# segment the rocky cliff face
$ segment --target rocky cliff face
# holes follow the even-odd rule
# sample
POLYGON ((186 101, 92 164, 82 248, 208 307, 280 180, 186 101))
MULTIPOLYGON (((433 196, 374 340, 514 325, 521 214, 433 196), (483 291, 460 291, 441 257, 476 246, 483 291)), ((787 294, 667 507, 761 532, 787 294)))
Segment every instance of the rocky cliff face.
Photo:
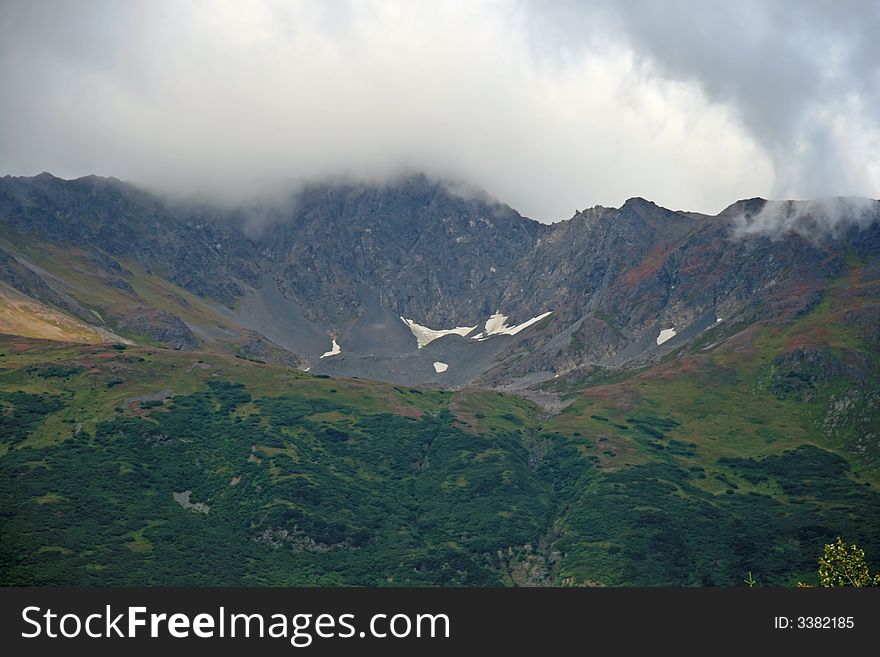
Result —
POLYGON ((375 294, 380 304, 396 313, 419 318, 423 323, 442 325, 450 322, 471 325, 495 311, 516 265, 528 254, 548 227, 524 218, 508 207, 490 201, 456 196, 441 184, 416 176, 388 189, 353 186, 307 188, 298 198, 292 216, 268 229, 260 241, 267 243, 272 259, 280 263, 276 279, 287 296, 301 305, 311 318, 330 323, 364 313, 365 298, 375 294))
MULTIPOLYGON (((0 178, 0 278, 22 292, 81 317, 99 316, 111 329, 183 350, 214 342, 247 354, 297 352, 288 360, 316 370, 412 383, 520 385, 594 366, 614 368, 651 360, 696 338, 717 339, 758 320, 785 322, 817 305, 833 280, 847 273, 854 258, 864 267, 865 285, 875 285, 880 241, 880 223, 867 221, 828 237, 736 235, 733 224, 761 212, 763 199, 740 201, 715 217, 664 209, 637 197, 616 208, 595 207, 549 227, 523 217, 510 208, 487 199, 456 194, 443 184, 418 175, 386 186, 344 184, 307 186, 289 203, 248 210, 174 204, 116 180, 91 177, 67 182, 42 173, 34 178, 0 178), (400 316, 430 329, 477 328, 429 342, 421 350, 400 316), (28 254, 41 249, 76 257, 51 275, 32 263, 28 254), (500 311, 508 328, 552 311, 550 316, 521 331, 486 329, 487 320, 500 311), (91 276, 89 284, 66 275, 64 268, 91 276), (335 339, 341 351, 323 357, 335 339)), ((869 304, 853 304, 853 320, 864 325, 866 340, 877 339, 869 304)))
POLYGON ((836 238, 809 239, 799 235, 737 237, 731 220, 759 212, 764 203, 761 199, 735 204, 714 218, 667 211, 641 199, 631 199, 621 209, 594 208, 556 226, 517 268, 525 274, 505 290, 505 308, 554 308, 558 330, 571 336, 567 342, 545 333, 543 343, 532 348, 532 356, 556 372, 591 364, 614 366, 654 355, 665 330, 671 347, 719 325, 740 325, 762 319, 783 322, 807 311, 818 302, 830 281, 847 273, 847 255, 856 252, 876 261, 876 241, 880 228, 876 222, 865 229, 851 227, 836 238))
POLYGON ((88 252, 105 273, 112 273, 118 265, 113 258, 131 259, 149 271, 155 271, 179 286, 196 294, 230 304, 247 289, 247 285, 258 284, 260 277, 259 259, 253 243, 243 237, 233 218, 202 208, 177 207, 121 181, 91 176, 67 182, 45 173, 31 178, 0 178, 0 214, 3 232, 11 231, 29 241, 51 243, 88 252))

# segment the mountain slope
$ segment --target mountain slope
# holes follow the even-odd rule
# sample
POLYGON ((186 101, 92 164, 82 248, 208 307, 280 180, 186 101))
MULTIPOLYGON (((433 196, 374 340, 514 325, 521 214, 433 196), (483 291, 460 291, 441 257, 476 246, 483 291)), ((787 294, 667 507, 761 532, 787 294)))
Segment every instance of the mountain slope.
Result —
MULTIPOLYGON (((840 406, 841 383, 856 372, 809 381, 796 393, 776 383, 787 379, 770 358, 779 343, 809 334, 818 316, 810 315, 787 334, 765 327, 740 336, 719 353, 682 356, 624 381, 579 390, 566 410, 554 417, 522 398, 487 390, 437 391, 350 379, 317 377, 228 355, 141 347, 70 345, 12 337, 0 337, 0 526, 0 580, 5 584, 352 585, 738 585, 749 570, 763 583, 789 585, 812 576, 817 549, 841 533, 874 553, 879 552, 876 367, 868 372, 862 398, 840 406), (871 445, 860 442, 864 427, 875 433, 871 445), (203 554, 212 554, 212 568, 204 569, 203 554), (834 431, 827 418, 848 429, 834 431)), ((847 328, 830 337, 830 354, 853 342, 847 328)))
MULTIPOLYGON (((0 579, 5 584, 738 585, 750 570, 762 583, 789 585, 813 574, 815 555, 838 534, 880 554, 880 226, 873 215, 820 235, 742 230, 764 221, 768 203, 760 199, 738 202, 716 217, 670 211, 636 198, 618 208, 593 208, 552 226, 540 225, 486 199, 464 197, 419 176, 386 186, 332 185, 307 187, 294 202, 242 209, 173 204, 113 179, 60 180, 46 174, 30 179, 0 178, 0 405, 0 579), (217 559, 211 572, 199 567, 205 552, 217 559)), ((814 204, 789 204, 787 210, 816 223, 814 204)))
POLYGON ((836 277, 847 274, 851 255, 866 261, 866 276, 874 276, 880 233, 877 204, 870 211, 876 219, 826 237, 737 232, 736 226, 760 216, 767 203, 760 199, 738 202, 716 217, 667 210, 635 197, 618 209, 596 207, 549 227, 524 218, 509 208, 479 197, 462 197, 443 184, 418 175, 379 187, 353 184, 311 185, 289 200, 243 209, 172 203, 115 180, 91 177, 67 182, 43 173, 35 178, 0 178, 0 278, 16 289, 83 321, 135 340, 189 350, 204 345, 328 373, 366 377, 406 384, 485 385, 520 388, 559 376, 580 376, 594 368, 617 370, 652 361, 707 332, 727 335, 727 327, 764 320, 786 322, 818 303, 836 277), (451 333, 423 345, 416 338, 430 330, 451 333), (488 331, 487 326, 522 326, 521 331, 488 331))

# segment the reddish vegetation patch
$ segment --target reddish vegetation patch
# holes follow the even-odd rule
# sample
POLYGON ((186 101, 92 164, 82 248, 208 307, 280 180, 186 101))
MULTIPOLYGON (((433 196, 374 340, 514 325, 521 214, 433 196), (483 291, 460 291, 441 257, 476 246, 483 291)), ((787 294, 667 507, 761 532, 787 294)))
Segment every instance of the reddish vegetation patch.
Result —
POLYGON ((787 280, 784 285, 777 285, 772 293, 774 315, 773 324, 781 324, 792 321, 805 307, 810 300, 815 299, 820 288, 816 281, 808 278, 797 281, 787 280))
POLYGON ((809 296, 811 292, 816 289, 815 281, 805 280, 799 282, 792 282, 776 289, 774 297, 784 302, 783 307, 786 312, 783 319, 788 319, 791 311, 800 307, 800 303, 804 298, 809 296))
POLYGON ((455 418, 464 423, 471 429, 476 430, 480 430, 480 425, 479 421, 476 417, 474 412, 463 409, 458 400, 454 400, 448 406, 449 410, 455 418))
POLYGON ((392 398, 389 401, 389 406, 393 413, 402 417, 421 418, 424 412, 416 407, 404 404, 392 398))
POLYGON ((613 472, 627 466, 630 457, 635 453, 635 451, 629 441, 624 437, 612 434, 601 434, 594 437, 596 448, 595 452, 599 460, 598 464, 600 468, 608 472, 613 472))
POLYGON ((146 412, 141 406, 140 401, 134 401, 128 403, 126 410, 128 415, 134 416, 139 418, 143 418, 147 416, 146 412))
POLYGON ((835 299, 835 309, 841 313, 861 310, 867 306, 875 305, 880 297, 880 282, 872 279, 865 281, 863 278, 864 272, 863 268, 852 271, 846 284, 840 288, 840 292, 835 299))
POLYGON ((661 268, 666 259, 673 250, 673 246, 662 247, 658 246, 646 255, 638 266, 630 270, 623 276, 623 280, 628 286, 633 287, 638 283, 648 278, 661 268))
POLYGON ((41 351, 53 347, 57 347, 66 343, 47 341, 49 340, 33 339, 21 336, 3 335, 0 338, 0 346, 5 351, 12 353, 23 353, 31 351, 41 351))
POLYGON ((114 360, 119 356, 119 352, 114 350, 114 351, 93 352, 92 354, 96 359, 103 360, 114 360))
POLYGON ((585 389, 582 393, 584 397, 602 401, 605 407, 617 410, 630 410, 638 400, 638 396, 636 392, 622 384, 610 384, 597 386, 585 389))
MULTIPOLYGON (((706 271, 710 262, 710 259, 713 253, 714 245, 706 245, 690 249, 687 258, 681 265, 680 270, 682 273, 690 275, 700 274, 706 271)), ((714 265, 714 258, 711 261, 714 265)))
POLYGON ((790 338, 783 346, 783 352, 791 352, 802 348, 823 346, 828 344, 831 333, 827 328, 819 326, 813 326, 804 329, 790 338))
POLYGON ((696 376, 704 373, 705 367, 706 356, 698 355, 685 355, 671 362, 662 364, 647 371, 637 377, 638 380, 665 380, 675 378, 682 375, 696 376))
POLYGON ((802 281, 786 288, 785 292, 786 296, 800 297, 816 286, 810 281, 802 281))

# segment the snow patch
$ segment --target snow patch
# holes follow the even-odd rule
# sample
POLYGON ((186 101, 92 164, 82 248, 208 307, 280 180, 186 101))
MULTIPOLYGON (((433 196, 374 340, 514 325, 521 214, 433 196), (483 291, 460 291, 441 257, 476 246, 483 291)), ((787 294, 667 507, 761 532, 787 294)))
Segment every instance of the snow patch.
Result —
POLYGON ((545 318, 554 312, 550 311, 530 319, 518 325, 511 327, 507 325, 508 316, 498 313, 493 314, 485 324, 484 331, 473 337, 473 339, 482 341, 494 335, 514 335, 545 318))
MULTIPOLYGON (((485 323, 483 331, 472 337, 472 339, 483 341, 494 335, 514 335, 552 314, 551 310, 515 326, 509 326, 507 322, 508 316, 498 313, 493 314, 485 323)), ((477 328, 476 326, 468 327, 456 327, 452 329, 433 329, 419 324, 414 321, 401 316, 400 318, 407 326, 416 338, 419 349, 437 339, 447 335, 454 334, 465 337, 477 328)))
POLYGON ((656 344, 660 345, 664 343, 676 335, 676 328, 662 329, 656 339, 656 344))
POLYGON ((414 321, 401 316, 400 318, 407 326, 416 338, 418 347, 420 349, 435 340, 448 335, 455 334, 463 337, 475 329, 477 326, 467 327, 456 327, 452 329, 442 329, 436 330, 418 324, 414 321))
POLYGON ((498 313, 494 313, 485 324, 485 331, 486 335, 489 335, 501 332, 508 328, 507 323, 508 316, 498 313))
POLYGON ((716 323, 721 323, 723 321, 722 317, 717 317, 716 319, 716 323))
POLYGON ((332 341, 331 350, 326 352, 320 356, 321 359, 337 355, 341 352, 341 347, 337 342, 335 338, 332 341))
POLYGON ((445 372, 448 369, 448 365, 449 364, 437 361, 432 364, 437 374, 445 372))

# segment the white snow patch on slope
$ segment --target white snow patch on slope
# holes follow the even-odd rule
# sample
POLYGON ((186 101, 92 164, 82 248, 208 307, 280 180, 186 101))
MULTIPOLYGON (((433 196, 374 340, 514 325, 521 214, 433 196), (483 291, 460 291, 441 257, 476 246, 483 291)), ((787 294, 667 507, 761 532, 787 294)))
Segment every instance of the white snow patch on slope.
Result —
POLYGON ((418 324, 414 321, 401 316, 400 318, 407 326, 416 338, 418 347, 420 349, 433 341, 446 335, 455 334, 463 337, 475 329, 477 326, 467 327, 456 327, 452 329, 444 329, 436 330, 418 324))
POLYGON ((322 358, 338 355, 341 351, 341 347, 337 342, 335 338, 332 341, 331 350, 326 352, 319 357, 322 358))
POLYGON ((518 325, 511 327, 506 324, 508 317, 500 313, 494 313, 485 324, 485 331, 473 337, 480 341, 487 339, 493 335, 514 335, 545 318, 554 312, 550 311, 530 319, 518 325))
POLYGON ((485 334, 488 335, 499 333, 509 328, 507 325, 508 316, 498 313, 494 313, 485 324, 485 334))
POLYGON ((437 361, 432 364, 437 374, 445 372, 448 369, 448 365, 449 364, 437 361))
POLYGON ((656 339, 656 344, 660 345, 667 341, 676 335, 676 328, 662 329, 656 339))

